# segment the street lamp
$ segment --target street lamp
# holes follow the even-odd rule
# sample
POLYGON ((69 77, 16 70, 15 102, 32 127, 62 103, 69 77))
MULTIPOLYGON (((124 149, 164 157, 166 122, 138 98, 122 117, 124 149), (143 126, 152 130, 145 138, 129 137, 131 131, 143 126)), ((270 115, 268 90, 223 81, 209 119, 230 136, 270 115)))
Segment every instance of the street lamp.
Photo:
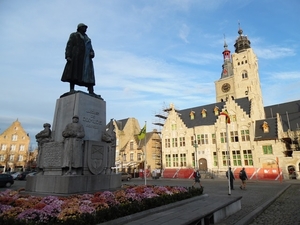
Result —
POLYGON ((123 161, 126 161, 126 154, 123 152, 122 151, 119 155, 121 159, 121 172, 123 172, 123 161))
POLYGON ((198 147, 196 139, 196 135, 195 135, 194 148, 195 146, 195 169, 199 167, 197 165, 196 167, 197 163, 197 147, 198 147))

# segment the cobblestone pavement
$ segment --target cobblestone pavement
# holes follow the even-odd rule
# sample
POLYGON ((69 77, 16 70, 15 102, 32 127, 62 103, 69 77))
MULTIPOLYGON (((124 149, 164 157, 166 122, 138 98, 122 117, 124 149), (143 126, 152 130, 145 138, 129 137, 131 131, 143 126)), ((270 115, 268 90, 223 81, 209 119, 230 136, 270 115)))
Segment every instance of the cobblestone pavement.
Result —
MULTIPOLYGON (((292 209, 299 210, 300 198, 300 184, 299 180, 285 180, 281 182, 279 181, 263 181, 249 180, 247 183, 247 189, 242 191, 239 187, 241 181, 237 179, 234 183, 235 190, 232 190, 231 196, 235 197, 242 196, 241 203, 242 209, 218 223, 215 224, 220 225, 244 225, 248 224, 256 217, 265 209, 273 203, 276 198, 283 196, 295 188, 291 187, 287 192, 286 190, 291 186, 298 186, 298 191, 294 190, 291 196, 298 195, 296 202, 299 205, 292 209)), ((228 184, 227 180, 223 179, 218 179, 210 180, 202 179, 201 181, 204 188, 204 193, 210 196, 221 196, 228 195, 228 184)), ((149 183, 153 183, 158 184, 161 182, 165 185, 167 184, 171 185, 175 185, 175 184, 183 186, 187 185, 186 181, 174 180, 161 180, 159 181, 149 181, 149 183)), ((300 224, 299 222, 293 223, 286 223, 282 221, 283 216, 279 216, 280 218, 279 223, 267 222, 267 221, 254 223, 251 225, 258 224, 264 224, 268 225, 277 224, 300 224)), ((292 215, 287 212, 287 217, 290 217, 289 220, 296 221, 296 219, 292 219, 292 215)), ((288 200, 293 202, 293 198, 289 198, 287 201, 288 205, 288 200)), ((290 206, 285 209, 289 211, 290 206)), ((280 209, 277 211, 281 212, 284 210, 280 209)), ((192 182, 193 181, 189 181, 191 186, 192 182)), ((275 214, 281 215, 281 213, 277 213, 275 214)), ((283 197, 284 202, 286 197, 283 197)), ((295 214, 294 210, 292 214, 295 214)))
MULTIPOLYGON (((244 225, 249 222, 249 218, 253 218, 262 210, 263 210, 262 206, 270 204, 272 199, 277 196, 289 187, 290 185, 289 183, 269 182, 257 182, 259 183, 249 181, 247 185, 247 190, 240 190, 238 185, 232 192, 232 196, 236 195, 238 196, 242 196, 241 204, 242 208, 241 210, 218 223, 215 224, 220 225, 230 225, 234 224, 239 225, 244 225)), ((262 223, 265 224, 273 224, 271 223, 262 223)))
POLYGON ((300 205, 300 184, 292 184, 284 193, 277 198, 275 202, 274 202, 261 214, 256 218, 254 220, 251 224, 252 225, 265 224, 280 225, 284 224, 285 225, 293 225, 300 224, 300 211, 299 213, 300 205))

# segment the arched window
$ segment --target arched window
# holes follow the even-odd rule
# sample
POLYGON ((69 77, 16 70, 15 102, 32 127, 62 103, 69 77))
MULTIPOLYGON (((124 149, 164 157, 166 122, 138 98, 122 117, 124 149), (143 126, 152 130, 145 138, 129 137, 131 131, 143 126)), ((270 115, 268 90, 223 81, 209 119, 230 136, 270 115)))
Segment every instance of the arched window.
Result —
POLYGON ((242 79, 248 79, 248 76, 247 71, 243 71, 242 74, 242 79))

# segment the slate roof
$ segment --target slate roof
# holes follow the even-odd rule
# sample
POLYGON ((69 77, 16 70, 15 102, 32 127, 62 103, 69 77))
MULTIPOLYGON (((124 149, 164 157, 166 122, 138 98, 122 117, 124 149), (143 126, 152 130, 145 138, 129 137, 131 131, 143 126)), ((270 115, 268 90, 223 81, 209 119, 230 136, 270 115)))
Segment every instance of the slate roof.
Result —
POLYGON ((128 120, 128 118, 120 120, 118 120, 116 122, 117 125, 119 130, 123 130, 128 120))
MULTIPOLYGON (((224 107, 225 103, 226 102, 217 102, 219 103, 208 104, 210 105, 199 106, 182 110, 177 111, 179 116, 187 127, 187 128, 191 128, 197 126, 202 126, 213 125, 216 121, 218 117, 218 115, 216 116, 214 112, 214 108, 217 106, 221 112, 224 107), (202 118, 202 114, 201 113, 204 108, 207 112, 206 118, 202 118), (194 116, 194 120, 191 120, 191 116, 190 115, 191 111, 195 112, 194 116)), ((234 101, 239 105, 246 114, 250 115, 250 103, 249 99, 247 97, 233 100, 234 101)))
POLYGON ((289 129, 293 131, 298 130, 300 129, 300 100, 295 100, 297 101, 288 102, 269 106, 265 107, 265 112, 266 118, 276 118, 276 113, 278 113, 279 114, 282 121, 283 129, 285 133, 288 129, 289 129))
POLYGON ((277 123, 277 119, 275 118, 270 118, 263 120, 259 120, 255 121, 255 134, 254 141, 265 140, 273 140, 277 139, 278 135, 277 123), (267 122, 269 126, 269 131, 268 133, 264 133, 262 126, 264 122, 267 122))

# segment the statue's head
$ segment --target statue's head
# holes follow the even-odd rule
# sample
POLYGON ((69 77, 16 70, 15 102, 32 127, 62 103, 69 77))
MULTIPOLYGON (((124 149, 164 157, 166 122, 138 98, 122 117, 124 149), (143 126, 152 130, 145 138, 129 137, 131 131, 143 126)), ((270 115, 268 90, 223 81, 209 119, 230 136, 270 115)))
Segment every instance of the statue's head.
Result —
POLYGON ((82 27, 87 27, 85 28, 89 27, 83 23, 79 23, 77 27, 77 29, 78 29, 82 27))
POLYGON ((79 117, 76 115, 75 114, 72 118, 72 121, 76 123, 79 121, 79 117))
POLYGON ((49 123, 45 123, 43 126, 44 128, 49 127, 50 129, 51 125, 49 123))

